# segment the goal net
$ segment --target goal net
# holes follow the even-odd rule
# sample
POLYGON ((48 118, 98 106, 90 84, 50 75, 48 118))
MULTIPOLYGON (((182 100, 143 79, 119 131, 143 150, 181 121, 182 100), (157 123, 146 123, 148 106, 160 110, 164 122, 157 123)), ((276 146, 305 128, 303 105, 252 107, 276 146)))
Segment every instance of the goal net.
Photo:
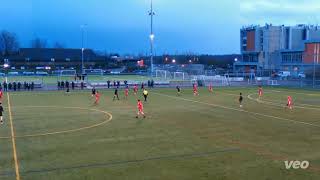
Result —
POLYGON ((272 86, 276 86, 279 85, 278 81, 276 80, 268 80, 268 85, 272 86))
POLYGON ((173 79, 176 80, 185 80, 189 79, 189 77, 188 73, 182 72, 174 72, 173 75, 173 79))
POLYGON ((198 76, 193 76, 193 80, 198 80, 199 82, 199 80, 203 82, 205 86, 211 86, 209 85, 216 86, 229 86, 230 84, 229 77, 225 76, 219 76, 221 75, 214 76, 210 76, 200 75, 198 76))
POLYGON ((76 70, 57 70, 52 72, 54 73, 52 74, 59 76, 75 76, 76 74, 76 70))
POLYGON ((156 70, 156 78, 163 79, 163 80, 172 79, 171 74, 169 71, 163 70, 156 70))

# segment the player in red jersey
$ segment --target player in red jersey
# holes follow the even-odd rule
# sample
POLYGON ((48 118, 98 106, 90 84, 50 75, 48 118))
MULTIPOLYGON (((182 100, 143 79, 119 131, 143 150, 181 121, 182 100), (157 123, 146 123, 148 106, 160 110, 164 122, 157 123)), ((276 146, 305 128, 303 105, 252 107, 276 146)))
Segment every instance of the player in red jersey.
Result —
POLYGON ((138 88, 137 84, 135 84, 133 89, 134 91, 134 93, 136 96, 138 92, 138 88))
POLYGON ((137 106, 138 110, 136 118, 139 118, 139 115, 142 115, 144 119, 146 117, 143 111, 143 105, 141 101, 142 100, 138 100, 137 106))
POLYGON ((208 88, 209 92, 212 93, 213 93, 213 86, 211 82, 208 88))
POLYGON ((287 99, 287 107, 290 109, 294 108, 293 107, 292 97, 290 96, 288 96, 287 99))
POLYGON ((95 102, 94 103, 95 105, 99 104, 101 94, 97 91, 96 90, 95 97, 95 102))
POLYGON ((0 90, 0 102, 2 102, 3 94, 3 92, 1 88, 0 90))
POLYGON ((263 91, 262 86, 259 86, 258 93, 260 99, 263 95, 263 91))
POLYGON ((129 90, 128 85, 125 89, 124 94, 125 92, 125 98, 127 101, 129 93, 129 90))
POLYGON ((198 88, 196 84, 193 84, 193 90, 194 96, 198 96, 199 95, 198 90, 198 88))

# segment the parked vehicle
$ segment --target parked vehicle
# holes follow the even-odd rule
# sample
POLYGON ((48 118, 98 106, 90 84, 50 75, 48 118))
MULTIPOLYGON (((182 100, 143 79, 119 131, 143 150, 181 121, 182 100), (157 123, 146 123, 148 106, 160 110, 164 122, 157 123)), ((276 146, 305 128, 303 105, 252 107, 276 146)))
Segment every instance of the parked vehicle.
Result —
POLYGON ((303 72, 299 72, 301 73, 298 73, 298 77, 301 78, 306 78, 306 76, 303 72))
POLYGON ((46 72, 42 71, 38 71, 37 70, 36 75, 41 76, 47 76, 49 74, 46 72))
POLYGON ((28 76, 34 75, 34 72, 31 72, 25 71, 24 70, 23 75, 28 76))
POLYGON ((19 74, 19 72, 9 72, 8 75, 11 76, 18 76, 19 74))
POLYGON ((280 71, 277 75, 281 78, 286 78, 291 76, 291 73, 288 71, 280 71))

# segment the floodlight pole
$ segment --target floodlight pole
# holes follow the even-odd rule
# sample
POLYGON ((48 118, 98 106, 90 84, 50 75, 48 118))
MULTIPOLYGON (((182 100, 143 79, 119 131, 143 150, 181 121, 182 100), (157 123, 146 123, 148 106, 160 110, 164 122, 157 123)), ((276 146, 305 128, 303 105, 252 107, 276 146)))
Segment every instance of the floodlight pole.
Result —
POLYGON ((150 19, 151 17, 150 26, 150 53, 151 53, 150 56, 151 72, 151 76, 153 75, 154 67, 153 63, 154 55, 154 39, 153 24, 153 18, 155 14, 155 12, 153 10, 153 0, 151 0, 151 8, 149 13, 150 19))
POLYGON ((81 30, 82 42, 81 55, 81 59, 82 63, 81 68, 82 74, 84 74, 84 49, 85 51, 84 46, 84 29, 86 25, 85 23, 85 25, 81 25, 81 30))

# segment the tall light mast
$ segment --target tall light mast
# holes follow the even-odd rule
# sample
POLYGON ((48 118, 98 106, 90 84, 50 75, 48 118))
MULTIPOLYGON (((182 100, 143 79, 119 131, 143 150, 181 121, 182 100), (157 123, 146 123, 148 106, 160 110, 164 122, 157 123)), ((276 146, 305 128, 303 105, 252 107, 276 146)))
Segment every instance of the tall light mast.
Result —
POLYGON ((150 55, 151 71, 151 76, 153 75, 154 69, 153 61, 154 57, 154 38, 155 38, 153 30, 153 19, 155 15, 155 12, 153 10, 153 0, 151 0, 151 8, 149 13, 150 19, 151 20, 150 23, 150 55))

